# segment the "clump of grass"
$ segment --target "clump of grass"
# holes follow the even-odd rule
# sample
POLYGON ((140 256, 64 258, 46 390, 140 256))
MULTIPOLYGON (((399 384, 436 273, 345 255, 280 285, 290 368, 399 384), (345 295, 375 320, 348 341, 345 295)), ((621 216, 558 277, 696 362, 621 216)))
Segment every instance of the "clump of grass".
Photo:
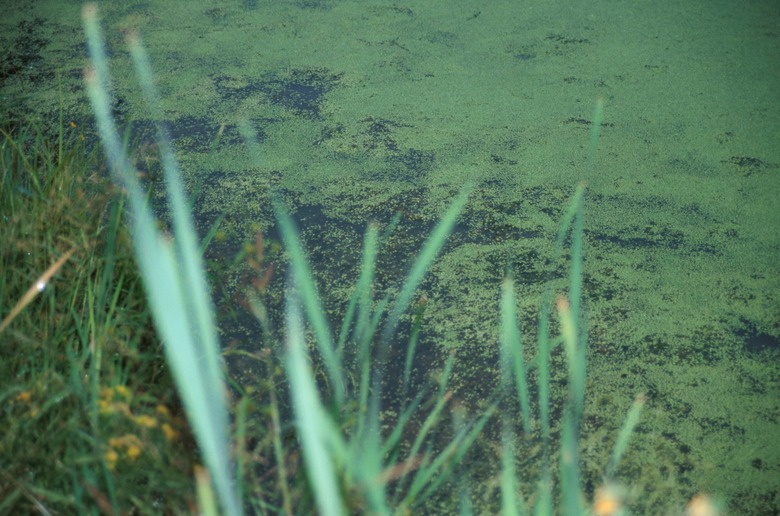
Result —
POLYGON ((102 169, 97 153, 88 149, 78 127, 60 120, 60 133, 53 141, 31 127, 8 121, 0 132, 0 312, 0 403, 4 407, 0 416, 0 512, 6 514, 87 512, 96 506, 108 511, 123 508, 151 512, 186 509, 195 497, 189 481, 194 457, 188 450, 189 430, 181 416, 175 391, 165 370, 131 251, 130 240, 121 218, 124 203, 102 169))

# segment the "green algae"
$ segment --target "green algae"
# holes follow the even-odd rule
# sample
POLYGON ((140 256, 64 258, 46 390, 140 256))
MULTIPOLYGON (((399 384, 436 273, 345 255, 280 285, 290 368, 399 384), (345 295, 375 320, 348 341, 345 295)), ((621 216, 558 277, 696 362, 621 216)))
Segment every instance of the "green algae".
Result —
MULTIPOLYGON (((475 383, 496 373, 498 294, 504 271, 510 268, 517 280, 524 335, 535 333, 535 309, 545 284, 561 275, 550 248, 562 207, 579 179, 587 179, 585 282, 590 329, 590 461, 586 467, 601 467, 622 416, 638 390, 648 392, 648 407, 623 471, 637 485, 642 477, 657 501, 678 507, 697 490, 715 490, 733 498, 736 507, 778 507, 777 492, 769 481, 780 452, 770 437, 777 428, 777 346, 768 345, 759 359, 744 347, 746 325, 778 342, 778 191, 776 70, 765 69, 778 43, 750 26, 766 15, 748 10, 735 15, 714 9, 701 13, 686 5, 640 13, 612 5, 570 6, 463 3, 457 6, 350 2, 279 2, 274 5, 149 2, 142 8, 121 4, 103 8, 115 61, 116 111, 139 129, 149 122, 122 47, 121 29, 137 26, 149 51, 187 181, 199 192, 193 207, 203 232, 223 215, 224 249, 236 250, 258 230, 273 231, 269 196, 276 190, 297 214, 331 318, 337 318, 350 289, 363 230, 371 219, 386 223, 400 210, 403 220, 380 255, 381 287, 392 290, 440 213, 465 180, 477 184, 462 221, 423 288, 429 300, 424 329, 426 342, 458 350, 460 397, 478 406, 475 383), (603 95, 606 109, 599 156, 590 172, 584 167, 592 103, 603 95), (244 119, 256 127, 261 153, 252 156, 235 127, 244 119), (211 146, 224 123, 223 138, 211 146)), ((57 92, 46 88, 39 77, 62 76, 67 114, 88 132, 79 86, 81 61, 77 8, 65 5, 52 16, 40 2, 2 23, 17 26, 35 16, 51 18, 49 43, 31 47, 34 69, 3 82, 4 98, 17 98, 43 119, 57 110, 57 92)), ((229 294, 240 291, 241 271, 230 271, 229 294)))

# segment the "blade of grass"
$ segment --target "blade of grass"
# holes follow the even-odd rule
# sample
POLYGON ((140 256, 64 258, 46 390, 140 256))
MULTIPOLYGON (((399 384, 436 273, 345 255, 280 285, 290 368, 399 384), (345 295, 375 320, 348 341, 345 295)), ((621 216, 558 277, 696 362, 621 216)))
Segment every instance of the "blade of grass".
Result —
MULTIPOLYGON (((434 407, 426 418, 417 434, 407 455, 409 459, 417 458, 420 453, 420 449, 428 435, 438 422, 442 411, 452 395, 451 391, 446 390, 447 383, 453 367, 454 359, 454 355, 450 354, 442 374, 442 378, 439 393, 434 407)), ((410 469, 414 462, 408 460, 405 467, 399 476, 403 478, 409 473, 410 469)), ((396 489, 395 499, 398 499, 402 485, 400 482, 396 489)))
POLYGON ((423 296, 417 303, 417 307, 414 313, 412 327, 407 347, 407 351, 404 365, 401 400, 406 399, 410 381, 411 371, 423 318, 427 304, 427 297, 423 296))
POLYGON ((292 279, 295 283, 294 287, 299 291, 301 300, 316 337, 317 346, 323 358, 331 383, 337 410, 341 410, 345 397, 345 386, 340 361, 335 351, 331 334, 307 257, 298 237, 298 231, 291 217, 279 201, 274 200, 273 205, 281 236, 290 258, 290 265, 293 271, 292 279))
POLYGON ((520 406, 523 429, 526 435, 530 435, 530 405, 527 381, 527 375, 522 352, 522 346, 520 334, 517 322, 515 293, 513 281, 509 277, 502 282, 501 313, 501 330, 502 380, 505 397, 511 390, 510 383, 513 372, 517 396, 520 406))
POLYGON ((381 455, 394 457, 398 452, 398 445, 400 444, 404 429, 411 419, 411 417, 423 401, 423 397, 421 393, 413 399, 409 404, 401 413, 392 431, 382 444, 381 455))
POLYGON ((623 425, 619 433, 607 467, 605 475, 607 482, 612 479, 616 471, 618 465, 628 446, 628 443, 640 418, 646 399, 644 394, 638 394, 624 421, 623 425))
POLYGON ((501 475, 501 514, 507 516, 517 516, 520 512, 523 506, 518 499, 517 492, 517 480, 515 462, 515 449, 513 441, 513 432, 511 426, 506 422, 502 434, 502 451, 501 462, 502 466, 501 475))
POLYGON ((205 516, 218 516, 217 504, 215 499, 208 472, 204 468, 196 467, 195 472, 198 499, 199 513, 205 516))
POLYGON ((368 514, 386 515, 392 513, 386 498, 386 487, 387 481, 382 474, 384 454, 380 452, 382 446, 381 441, 380 418, 378 404, 372 403, 368 411, 363 419, 367 420, 367 427, 356 437, 355 445, 351 451, 349 464, 350 470, 353 474, 358 485, 362 487, 363 495, 369 506, 368 514))
POLYGON ((20 299, 0 324, 0 333, 7 328, 18 315, 39 293, 43 291, 48 283, 54 275, 72 255, 76 250, 76 248, 72 248, 51 265, 36 281, 20 299))
POLYGON ((591 129, 591 135, 587 163, 587 168, 588 172, 592 172, 594 168, 596 153, 598 146, 598 142, 600 137, 600 133, 603 120, 603 98, 598 98, 596 102, 591 129))
POLYGON ((434 493, 437 487, 450 476, 456 463, 455 459, 470 436, 469 428, 464 426, 449 443, 430 463, 423 461, 423 465, 419 467, 404 498, 399 504, 400 508, 412 507, 421 503, 429 496, 434 493), (428 489, 422 490, 431 482, 428 489))
POLYGON ((247 459, 247 421, 249 408, 251 401, 248 396, 243 395, 236 409, 236 438, 235 436, 236 448, 235 452, 236 458, 236 472, 235 477, 237 480, 237 496, 239 500, 243 500, 244 488, 244 482, 247 459))
MULTIPOLYGON (((110 114, 108 65, 95 4, 87 4, 82 12, 92 67, 85 75, 88 93, 96 119, 101 140, 115 177, 127 189, 132 217, 131 223, 136 259, 142 274, 156 325, 164 341, 166 354, 196 438, 224 509, 229 514, 241 514, 242 510, 232 483, 228 444, 228 423, 224 384, 222 380, 218 345, 202 267, 199 260, 194 229, 188 215, 184 214, 183 192, 170 192, 171 185, 176 188, 178 171, 175 167, 168 167, 169 174, 176 177, 168 183, 177 240, 174 244, 166 240, 158 233, 153 216, 137 179, 137 173, 123 149, 115 126, 110 114)), ((170 156, 163 159, 170 164, 170 156)))
POLYGON ((570 407, 564 414, 564 419, 562 423, 561 435, 560 470, 561 512, 565 514, 578 515, 584 514, 580 486, 580 469, 578 449, 577 430, 570 407))
MULTIPOLYGON (((286 307, 287 346, 285 364, 290 382, 290 390, 295 414, 297 431, 300 438, 307 475, 312 486, 320 515, 340 515, 345 512, 339 491, 334 464, 323 433, 330 424, 320 402, 314 377, 306 358, 303 325, 297 293, 288 292, 286 307)), ((298 286, 294 280, 289 283, 298 286)))
POLYGON ((587 332, 583 325, 583 321, 581 305, 582 287, 584 218, 583 210, 584 184, 580 184, 572 201, 576 207, 571 236, 569 284, 569 296, 571 316, 572 331, 574 339, 571 343, 573 347, 569 371, 572 396, 574 423, 578 429, 584 406, 584 395, 585 385, 587 332))
POLYGON ((354 335, 359 338, 363 331, 370 317, 371 309, 371 292, 374 279, 374 274, 376 263, 378 228, 377 224, 373 223, 368 226, 364 239, 362 258, 359 277, 346 311, 339 336, 337 349, 341 351, 346 344, 348 333, 356 316, 354 335))
MULTIPOLYGON (((425 463, 427 459, 418 460, 419 457, 424 457, 429 454, 421 454, 420 449, 425 440, 425 438, 438 421, 442 410, 451 396, 449 392, 444 396, 439 397, 434 408, 425 420, 422 427, 416 436, 412 446, 406 456, 409 458, 403 462, 403 467, 398 477, 402 478, 406 477, 412 470, 420 465, 420 462, 425 463)), ((407 505, 414 497, 411 488, 405 493, 405 496, 400 503, 401 506, 407 505)), ((401 495, 402 482, 398 482, 396 489, 395 498, 399 499, 401 495)), ((425 469, 424 468, 418 469, 418 474, 425 469)), ((422 488, 423 482, 415 492, 422 488)))
MULTIPOLYGON (((177 259, 183 267, 181 274, 185 279, 187 308, 192 314, 191 323, 195 323, 198 337, 195 342, 198 346, 197 352, 204 357, 205 372, 211 385, 221 384, 222 372, 214 313, 204 272, 205 269, 195 228, 175 157, 165 125, 157 122, 158 141, 167 188, 175 238, 173 242, 177 259)), ((130 51, 146 100, 150 107, 155 119, 162 116, 163 111, 159 105, 159 96, 154 85, 149 60, 137 34, 131 31, 126 38, 130 51)))
POLYGON ((388 345, 392 336, 395 332, 400 317, 410 304, 416 290, 429 267, 438 254, 452 230, 458 217, 466 202, 471 186, 466 184, 461 190, 430 235, 412 267, 390 312, 384 327, 380 341, 383 349, 388 345))
MULTIPOLYGON (((446 470, 437 474, 433 480, 423 492, 418 496, 418 501, 423 501, 433 494, 452 472, 456 465, 460 464, 466 454, 479 436, 482 435, 482 431, 486 423, 497 409, 497 405, 493 404, 476 422, 470 425, 464 425, 456 434, 456 439, 451 443, 452 449, 452 455, 443 456, 444 459, 449 459, 448 463, 451 466, 446 470), (458 440, 457 436, 463 434, 463 439, 458 440)), ((431 469, 432 474, 437 471, 431 469)))
POLYGON ((569 514, 581 514, 583 509, 581 500, 578 440, 580 420, 584 403, 585 358, 584 353, 585 342, 580 327, 580 304, 582 273, 582 202, 584 186, 580 184, 567 212, 573 214, 573 224, 571 240, 571 254, 569 278, 569 291, 571 303, 564 296, 559 296, 556 302, 567 361, 569 392, 564 408, 564 415, 562 427, 560 462, 561 492, 561 502, 564 511, 569 514))
POLYGON ((282 492, 283 507, 285 515, 292 515, 292 500, 287 483, 286 461, 282 444, 282 433, 278 407, 275 391, 271 388, 270 392, 271 402, 270 408, 273 428, 273 442, 275 458, 278 465, 278 473, 279 485, 282 492))

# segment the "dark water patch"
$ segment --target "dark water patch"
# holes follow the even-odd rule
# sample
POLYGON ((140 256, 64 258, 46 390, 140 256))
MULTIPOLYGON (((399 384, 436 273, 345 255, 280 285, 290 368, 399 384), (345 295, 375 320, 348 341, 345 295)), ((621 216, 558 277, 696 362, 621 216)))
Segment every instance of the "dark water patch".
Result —
POLYGON ((701 210, 676 204, 671 200, 661 196, 653 195, 607 194, 603 194, 596 192, 588 191, 586 195, 589 202, 596 204, 613 205, 611 206, 625 207, 632 210, 641 210, 648 213, 657 212, 667 212, 684 214, 686 209, 690 212, 698 211, 702 214, 701 210))
POLYGON ((676 157, 669 159, 666 163, 666 168, 673 171, 676 173, 683 173, 695 176, 704 177, 713 177, 717 176, 717 171, 714 167, 703 161, 692 156, 686 157, 676 157))
MULTIPOLYGON (((209 152, 218 138, 221 144, 236 145, 243 143, 243 139, 235 125, 224 125, 220 136, 220 125, 209 117, 184 116, 173 120, 167 120, 161 122, 165 128, 172 143, 183 150, 190 152, 209 152)), ((131 122, 131 141, 136 145, 143 145, 157 140, 157 122, 149 119, 141 119, 131 122)))
POLYGON ((669 363, 698 364, 711 365, 727 357, 725 337, 703 330, 697 335, 687 335, 683 334, 671 335, 656 333, 645 335, 632 349, 632 356, 643 358, 649 364, 663 365, 669 363), (724 343, 724 347, 718 346, 724 343))
POLYGON ((312 119, 320 119, 321 105, 326 94, 336 88, 341 80, 342 74, 332 72, 324 68, 299 68, 280 73, 272 72, 263 74, 260 79, 244 79, 223 75, 211 75, 217 93, 221 96, 223 103, 234 104, 256 95, 260 96, 270 104, 282 107, 301 117, 312 119))
POLYGON ((0 57, 0 86, 5 87, 9 81, 17 81, 23 84, 28 82, 33 86, 37 86, 43 83, 54 79, 54 68, 52 64, 44 59, 43 52, 51 42, 50 37, 51 23, 39 16, 31 20, 23 20, 15 25, 13 39, 5 35, 1 40, 2 46, 6 49, 0 57))
POLYGON ((575 36, 570 34, 556 33, 550 33, 543 39, 543 45, 546 55, 555 56, 565 56, 570 54, 577 48, 589 45, 591 43, 589 39, 575 36))
POLYGON ((434 152, 410 148, 402 152, 387 158, 387 162, 391 165, 391 169, 396 172, 389 179, 409 182, 418 180, 430 172, 435 168, 436 160, 436 156, 434 152))
POLYGON ((221 7, 215 7, 207 9, 202 13, 213 23, 216 24, 224 24, 229 18, 232 13, 229 9, 221 7))
POLYGON ((616 271, 609 265, 598 270, 596 274, 588 273, 583 275, 584 292, 590 302, 607 302, 623 298, 629 290, 616 271))
MULTIPOLYGON (((584 127, 589 127, 593 125, 593 121, 579 117, 570 117, 563 120, 563 124, 571 124, 580 125, 584 127)), ((606 128, 612 128, 615 126, 614 123, 608 122, 602 122, 599 127, 606 128)))
POLYGON ((778 169, 780 165, 776 163, 768 162, 762 159, 753 156, 743 155, 732 156, 725 160, 722 160, 721 163, 732 165, 745 176, 749 176, 759 172, 766 172, 778 169))
POLYGON ((294 3, 295 6, 301 9, 310 10, 331 10, 331 2, 327 0, 296 0, 294 3))
POLYGON ((387 151, 394 153, 400 150, 393 134, 394 130, 400 128, 408 128, 414 126, 391 120, 371 117, 366 119, 361 120, 360 123, 364 124, 365 128, 362 132, 366 137, 363 146, 365 150, 370 151, 382 148, 387 151))
MULTIPOLYGON (((737 355, 739 350, 733 334, 726 330, 722 324, 703 325, 688 333, 649 332, 642 335, 626 335, 618 338, 619 345, 614 344, 615 334, 609 331, 611 327, 621 324, 632 315, 630 310, 619 307, 610 310, 598 320, 589 325, 589 347, 591 352, 599 356, 614 356, 623 362, 630 363, 636 360, 644 366, 670 366, 679 365, 692 366, 697 365, 714 366, 725 361, 733 361, 737 355), (604 338, 604 333, 611 336, 609 341, 604 338)), ((631 374, 640 374, 635 371, 631 374)))
POLYGON ((760 330, 757 325, 750 321, 745 319, 741 319, 742 326, 734 330, 734 334, 739 338, 742 343, 742 348, 744 352, 753 357, 764 356, 777 356, 780 351, 780 340, 777 335, 772 335, 760 330))
POLYGON ((535 58, 536 58, 536 54, 534 52, 530 51, 522 51, 520 52, 515 52, 513 55, 514 59, 518 61, 529 61, 535 58))
MULTIPOLYGON (((448 48, 455 48, 461 46, 460 38, 457 33, 448 31, 436 30, 425 35, 425 40, 431 43, 443 45, 448 48)), ((409 12, 409 16, 413 16, 413 13, 409 12)))
POLYGON ((471 242, 490 245, 532 239, 542 238, 544 234, 542 228, 526 218, 519 217, 515 214, 516 202, 507 202, 497 206, 490 206, 477 209, 467 210, 463 217, 464 224, 467 228, 466 238, 471 242))
POLYGON ((747 353, 756 354, 767 352, 775 353, 780 351, 780 340, 775 336, 761 333, 746 337, 744 345, 744 349, 747 353))
POLYGON ((335 138, 340 138, 344 136, 346 128, 344 124, 340 123, 332 126, 324 125, 320 128, 320 132, 319 137, 314 140, 313 143, 316 146, 320 146, 326 143, 326 142, 335 138))
MULTIPOLYGON (((729 497, 729 507, 748 508, 752 514, 773 515, 780 514, 780 489, 775 488, 767 489, 761 485, 754 488, 737 491, 729 497)), ((777 477, 777 466, 774 470, 775 479, 777 477)))
POLYGON ((722 250, 715 245, 708 242, 698 243, 683 231, 675 228, 669 224, 651 222, 641 225, 633 225, 622 229, 620 234, 607 233, 600 231, 585 231, 586 235, 596 241, 609 244, 626 249, 662 249, 679 251, 685 254, 705 254, 715 256, 721 255, 722 250))
POLYGON ((652 223, 642 226, 635 225, 622 230, 621 235, 609 234, 602 232, 592 231, 588 232, 589 236, 598 241, 613 244, 621 248, 634 249, 649 249, 653 248, 676 249, 680 249, 685 241, 685 237, 682 231, 674 229, 666 224, 657 224, 652 223))
POLYGON ((569 204, 573 193, 573 189, 568 187, 551 186, 537 186, 521 189, 521 199, 523 199, 532 206, 536 207, 541 212, 548 216, 557 223, 561 220, 564 213, 569 204))
POLYGON ((462 217, 470 225, 472 232, 469 236, 473 242, 493 244, 526 239, 550 238, 554 236, 545 231, 538 221, 538 214, 541 213, 553 220, 559 221, 571 198, 572 190, 555 186, 537 186, 520 188, 516 197, 508 201, 504 190, 515 187, 500 180, 489 180, 479 185, 472 194, 462 217))

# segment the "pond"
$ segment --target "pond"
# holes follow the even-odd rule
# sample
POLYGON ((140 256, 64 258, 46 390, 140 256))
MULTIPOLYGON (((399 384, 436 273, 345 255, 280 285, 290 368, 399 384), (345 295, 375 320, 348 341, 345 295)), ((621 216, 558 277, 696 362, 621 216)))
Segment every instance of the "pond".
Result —
MULTIPOLYGON (((328 309, 336 322, 356 278, 362 236, 370 220, 384 227, 400 212, 399 226, 380 254, 378 290, 395 289, 437 220, 465 182, 475 185, 460 222, 422 288, 427 299, 422 363, 433 368, 451 348, 459 351, 454 395, 466 410, 477 410, 486 387, 497 378, 498 300, 502 278, 508 268, 516 279, 525 342, 533 342, 541 295, 549 280, 563 288, 562 265, 552 262, 552 244, 562 213, 578 182, 586 181, 584 291, 589 331, 587 402, 581 451, 588 468, 603 466, 626 411, 637 394, 644 391, 648 404, 621 471, 625 482, 640 489, 652 513, 672 511, 698 492, 720 493, 735 514, 780 512, 778 424, 780 417, 780 209, 780 92, 778 7, 770 2, 611 2, 510 1, 408 2, 328 0, 212 2, 153 1, 102 3, 101 16, 113 66, 114 114, 131 128, 140 167, 155 175, 152 125, 123 42, 123 32, 137 28, 151 57, 165 113, 202 233, 222 219, 209 259, 226 262, 259 232, 275 235, 270 192, 279 192, 298 222, 328 309), (597 99, 605 106, 598 151, 589 163, 588 147, 597 99), (238 128, 243 119, 255 129, 259 152, 250 151, 238 128)), ((9 119, 34 121, 54 130, 62 106, 65 119, 90 138, 91 117, 81 80, 86 58, 79 3, 39 0, 17 8, 1 22, 4 54, 0 68, 0 105, 9 119)), ((261 339, 257 325, 241 317, 225 330, 225 341, 251 347, 261 339)), ((232 269, 224 279, 228 298, 241 292, 243 273, 232 269)))

